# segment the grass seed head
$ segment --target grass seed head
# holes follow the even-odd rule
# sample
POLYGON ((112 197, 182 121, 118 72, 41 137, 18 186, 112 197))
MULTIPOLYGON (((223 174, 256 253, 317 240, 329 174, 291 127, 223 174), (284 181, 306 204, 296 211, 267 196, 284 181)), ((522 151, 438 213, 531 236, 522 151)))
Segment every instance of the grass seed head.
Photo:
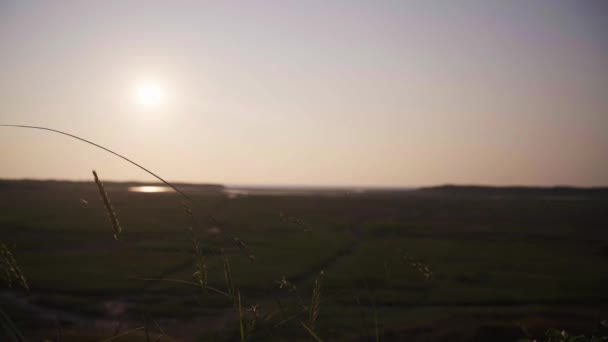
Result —
POLYGON ((320 311, 321 297, 321 278, 324 274, 324 270, 321 270, 316 278, 314 282, 312 295, 310 308, 309 309, 309 326, 312 331, 314 331, 316 322, 320 311))
POLYGON ((116 213, 112 205, 109 197, 105 189, 104 185, 99 178, 95 170, 92 170, 96 185, 97 185, 100 196, 101 197, 112 226, 114 239, 118 240, 120 235, 122 231, 122 228, 120 224, 116 213))
POLYGON ((0 268, 6 281, 8 286, 12 287, 13 282, 15 282, 22 288, 27 291, 29 291, 29 287, 27 281, 16 260, 11 250, 4 243, 0 242, 0 268))

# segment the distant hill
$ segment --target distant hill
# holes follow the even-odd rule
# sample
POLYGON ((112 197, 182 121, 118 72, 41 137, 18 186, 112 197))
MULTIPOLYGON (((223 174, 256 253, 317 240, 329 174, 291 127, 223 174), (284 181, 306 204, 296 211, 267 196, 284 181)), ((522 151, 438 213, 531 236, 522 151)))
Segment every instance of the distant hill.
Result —
POLYGON ((608 196, 608 187, 591 187, 587 188, 581 187, 557 186, 553 187, 510 186, 501 187, 497 186, 458 185, 443 185, 441 186, 425 187, 417 189, 419 192, 436 194, 453 195, 462 195, 466 196, 473 195, 500 196, 608 196))

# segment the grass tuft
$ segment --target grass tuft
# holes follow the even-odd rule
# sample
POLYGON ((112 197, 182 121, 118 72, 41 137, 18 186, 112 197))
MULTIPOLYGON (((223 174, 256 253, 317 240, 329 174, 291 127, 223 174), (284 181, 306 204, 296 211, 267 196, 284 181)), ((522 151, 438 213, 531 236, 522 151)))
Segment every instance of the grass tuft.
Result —
POLYGON ((0 242, 0 269, 9 287, 12 287, 13 282, 18 283, 24 290, 29 291, 29 287, 26 279, 24 274, 21 270, 13 254, 9 248, 4 243, 0 242))

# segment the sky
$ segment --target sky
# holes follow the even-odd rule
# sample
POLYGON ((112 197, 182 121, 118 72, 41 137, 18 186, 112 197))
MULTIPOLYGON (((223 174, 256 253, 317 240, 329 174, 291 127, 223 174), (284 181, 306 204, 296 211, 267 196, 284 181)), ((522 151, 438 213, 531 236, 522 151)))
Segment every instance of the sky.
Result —
MULTIPOLYGON (((422 186, 440 184, 542 185, 608 186, 608 5, 599 1, 526 0, 496 1, 28 1, 1 0, 0 5, 0 124, 20 124, 50 127, 75 134, 121 153, 171 181, 259 185, 371 186, 422 186)), ((154 181, 153 177, 115 157, 66 137, 46 132, 0 127, 0 178, 90 180, 93 168, 106 180, 154 181)))

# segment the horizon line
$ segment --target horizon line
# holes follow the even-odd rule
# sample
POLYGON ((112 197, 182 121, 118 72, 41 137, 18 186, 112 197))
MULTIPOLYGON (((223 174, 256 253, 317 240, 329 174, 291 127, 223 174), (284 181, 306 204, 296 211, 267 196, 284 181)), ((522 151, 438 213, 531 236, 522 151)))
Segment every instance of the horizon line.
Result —
MULTIPOLYGON (((345 189, 383 189, 410 190, 426 188, 447 187, 471 187, 494 188, 568 188, 589 189, 608 188, 608 184, 604 185, 583 185, 561 184, 546 185, 532 184, 510 184, 464 183, 442 182, 438 183, 412 186, 414 185, 379 185, 369 184, 363 185, 341 184, 276 184, 268 183, 210 182, 170 181, 174 184, 196 186, 221 186, 229 188, 289 188, 345 189)), ((17 182, 21 181, 50 182, 93 183, 94 180, 80 179, 40 178, 8 178, 0 177, 0 181, 10 181, 17 182)), ((161 182, 157 181, 125 180, 104 180, 104 183, 123 184, 137 184, 154 185, 161 184, 166 185, 161 182)))

